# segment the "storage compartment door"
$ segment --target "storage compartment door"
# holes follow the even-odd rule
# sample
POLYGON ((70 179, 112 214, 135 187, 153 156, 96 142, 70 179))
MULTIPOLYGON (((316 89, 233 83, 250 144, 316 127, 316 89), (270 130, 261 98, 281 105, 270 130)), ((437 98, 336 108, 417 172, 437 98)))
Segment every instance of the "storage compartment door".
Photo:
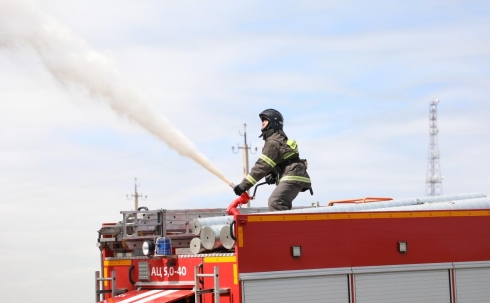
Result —
POLYGON ((301 302, 316 303, 349 303, 348 290, 348 275, 335 275, 333 276, 300 277, 296 278, 279 278, 263 280, 249 280, 243 282, 243 294, 245 303, 296 303, 301 302))
POLYGON ((355 274, 356 303, 411 303, 415 302, 420 303, 450 303, 450 282, 448 270, 431 270, 429 271, 414 271, 364 274, 355 274))
POLYGON ((456 269, 455 273, 456 295, 458 303, 486 303, 490 302, 490 268, 470 268, 466 269, 456 269))

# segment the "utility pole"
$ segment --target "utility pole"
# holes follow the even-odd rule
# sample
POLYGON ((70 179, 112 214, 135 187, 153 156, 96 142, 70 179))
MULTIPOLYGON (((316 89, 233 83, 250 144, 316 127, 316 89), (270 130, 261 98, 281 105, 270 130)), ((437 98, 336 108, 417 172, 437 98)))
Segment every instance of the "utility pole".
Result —
MULTIPOLYGON (((238 154, 240 149, 244 150, 243 151, 243 173, 245 178, 248 175, 249 171, 249 163, 248 154, 250 150, 250 153, 255 154, 257 151, 257 147, 255 147, 255 153, 251 152, 252 147, 251 146, 249 147, 247 143, 246 124, 244 124, 244 131, 243 135, 239 130, 239 134, 244 137, 244 145, 245 146, 241 147, 237 144, 237 151, 235 153, 235 148, 233 147, 232 146, 232 150, 234 153, 238 154)), ((250 206, 250 202, 242 206, 246 208, 250 206)), ((248 190, 247 193, 249 193, 248 190)))
POLYGON ((438 137, 437 135, 439 131, 437 125, 437 105, 440 101, 438 99, 434 99, 430 104, 430 118, 429 122, 430 132, 429 148, 427 169, 426 180, 426 191, 425 189, 426 196, 437 196, 443 194, 442 187, 442 182, 443 178, 441 173, 440 164, 440 156, 438 144, 438 137))
POLYGON ((138 198, 141 198, 142 200, 146 200, 147 196, 145 195, 144 197, 142 194, 138 194, 137 189, 140 185, 137 184, 137 178, 135 178, 135 185, 134 194, 128 195, 126 195, 127 199, 130 200, 133 198, 134 198, 134 210, 138 210, 138 198))

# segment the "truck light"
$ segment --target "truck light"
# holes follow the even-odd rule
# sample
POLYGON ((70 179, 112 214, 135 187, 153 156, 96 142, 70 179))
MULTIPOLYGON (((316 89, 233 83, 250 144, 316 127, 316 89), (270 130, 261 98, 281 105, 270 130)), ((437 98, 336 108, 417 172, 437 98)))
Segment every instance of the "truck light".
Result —
POLYGON ((299 258, 301 255, 301 246, 292 246, 292 256, 295 258, 299 258))
POLYGON ((152 241, 146 240, 148 241, 144 241, 142 245, 142 251, 145 256, 149 256, 153 254, 155 250, 155 245, 152 241))
POLYGON ((407 242, 400 241, 402 242, 398 242, 398 249, 401 254, 402 252, 402 254, 407 252, 408 246, 407 247, 407 242))
POLYGON ((138 275, 139 281, 150 281, 150 274, 149 263, 147 262, 139 262, 138 265, 138 275))
POLYGON ((156 241, 156 254, 159 255, 171 255, 172 253, 171 239, 168 237, 158 237, 156 241))

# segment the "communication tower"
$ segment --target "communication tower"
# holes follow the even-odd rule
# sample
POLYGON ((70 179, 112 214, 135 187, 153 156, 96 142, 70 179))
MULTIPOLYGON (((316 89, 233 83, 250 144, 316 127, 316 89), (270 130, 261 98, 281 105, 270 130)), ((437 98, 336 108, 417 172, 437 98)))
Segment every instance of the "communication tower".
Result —
POLYGON ((438 139, 437 135, 439 131, 437 125, 437 105, 440 101, 438 99, 434 99, 430 104, 430 118, 429 122, 430 132, 428 159, 426 178, 426 188, 425 192, 426 196, 437 196, 443 194, 442 187, 442 182, 443 178, 441 173, 440 164, 440 156, 438 144, 438 139))

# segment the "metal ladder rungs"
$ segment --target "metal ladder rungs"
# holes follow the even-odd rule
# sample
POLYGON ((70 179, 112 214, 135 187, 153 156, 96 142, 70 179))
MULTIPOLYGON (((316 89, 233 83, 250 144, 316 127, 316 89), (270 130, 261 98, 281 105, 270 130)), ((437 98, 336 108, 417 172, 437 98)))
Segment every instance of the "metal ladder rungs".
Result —
MULTIPOLYGON (((196 291, 196 294, 202 294, 213 293, 215 292, 214 288, 210 288, 212 289, 205 289, 196 291)), ((226 294, 230 293, 230 288, 220 288, 219 291, 220 294, 226 294)))
POLYGON ((212 277, 210 278, 214 277, 214 274, 197 274, 197 277, 212 277))
MULTIPOLYGON (((125 289, 117 289, 114 293, 116 296, 124 293, 128 292, 128 289, 124 288, 125 289)), ((103 290, 97 290, 96 292, 97 294, 101 294, 112 293, 112 290, 110 289, 105 290, 105 289, 103 290)))
POLYGON ((127 291, 128 293, 128 289, 124 288, 125 289, 117 289, 115 293, 116 296, 122 294, 126 293, 127 291))
MULTIPOLYGON (((195 303, 201 303, 201 295, 206 294, 214 294, 214 303, 220 303, 220 298, 222 294, 230 294, 231 292, 230 288, 220 288, 219 283, 219 267, 214 265, 214 274, 200 274, 199 272, 202 264, 194 267, 194 285, 195 299, 195 303), (199 278, 213 278, 214 282, 214 287, 209 289, 201 289, 200 286, 201 283, 199 278)), ((205 301, 208 302, 210 301, 205 301)))
POLYGON ((95 302, 99 302, 101 301, 101 297, 99 296, 106 294, 111 294, 111 298, 112 297, 128 292, 128 289, 124 288, 117 289, 116 286, 116 272, 114 269, 112 272, 112 276, 107 278, 101 278, 100 276, 100 272, 98 271, 95 272, 95 291, 96 297, 95 302), (110 282, 111 284, 111 289, 104 289, 104 284, 100 282, 110 282), (101 284, 102 284, 102 288, 101 289, 101 284))

